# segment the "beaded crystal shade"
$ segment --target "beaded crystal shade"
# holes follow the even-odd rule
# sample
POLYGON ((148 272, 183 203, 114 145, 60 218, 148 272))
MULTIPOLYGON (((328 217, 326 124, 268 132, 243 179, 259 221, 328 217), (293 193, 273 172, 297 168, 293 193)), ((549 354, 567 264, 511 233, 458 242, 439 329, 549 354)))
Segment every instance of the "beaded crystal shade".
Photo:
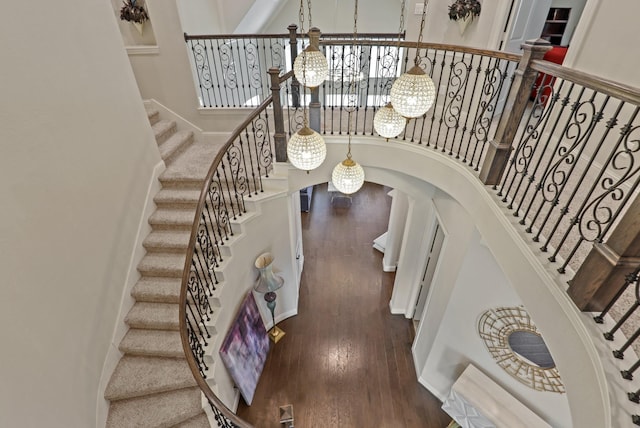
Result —
POLYGON ((326 157, 326 145, 324 139, 316 132, 305 126, 291 137, 287 145, 287 154, 289 162, 295 167, 302 170, 310 171, 320 166, 326 157))
POLYGON ((374 128, 379 135, 385 138, 393 138, 399 135, 405 127, 407 120, 394 109, 391 102, 377 111, 374 117, 374 128))
POLYGON ((315 46, 309 45, 301 54, 297 56, 294 65, 294 73, 297 80, 305 87, 314 88, 323 83, 328 78, 328 63, 325 57, 315 46))
POLYGON ((416 65, 397 79, 392 86, 390 93, 391 102, 396 111, 401 115, 407 118, 416 118, 425 114, 433 104, 435 97, 435 86, 432 80, 420 67, 416 65))
POLYGON ((337 165, 332 172, 332 183, 338 191, 344 194, 351 194, 357 192, 362 186, 365 179, 364 171, 360 164, 358 164, 349 157, 337 165))

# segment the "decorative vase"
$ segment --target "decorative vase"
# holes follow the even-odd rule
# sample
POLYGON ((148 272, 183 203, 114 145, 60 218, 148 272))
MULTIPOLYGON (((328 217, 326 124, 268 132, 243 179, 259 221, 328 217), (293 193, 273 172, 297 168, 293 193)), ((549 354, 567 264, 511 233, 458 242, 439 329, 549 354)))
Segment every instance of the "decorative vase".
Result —
POLYGON ((466 29, 468 25, 473 19, 472 15, 470 13, 467 17, 459 19, 455 22, 457 22, 459 27, 460 33, 462 35, 466 29))
POLYGON ((144 26, 144 22, 132 22, 135 27, 141 36, 143 34, 144 26))

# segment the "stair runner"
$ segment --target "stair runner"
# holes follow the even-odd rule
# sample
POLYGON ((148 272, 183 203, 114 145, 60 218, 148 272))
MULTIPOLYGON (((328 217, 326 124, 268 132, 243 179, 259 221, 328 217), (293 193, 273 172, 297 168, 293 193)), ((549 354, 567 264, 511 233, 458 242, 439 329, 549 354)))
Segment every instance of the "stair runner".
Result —
POLYGON ((220 146, 195 143, 192 131, 178 131, 174 121, 161 120, 158 111, 148 107, 147 112, 163 159, 167 168, 160 177, 162 188, 154 199, 157 209, 148 220, 153 229, 143 243, 147 253, 138 266, 141 277, 131 290, 135 303, 125 319, 129 330, 118 346, 123 354, 106 388, 104 396, 110 403, 106 428, 134 427, 175 427, 190 428, 211 427, 202 406, 201 394, 185 359, 179 332, 179 299, 182 271, 195 209, 206 170, 198 178, 179 161, 193 157, 212 159, 220 146))

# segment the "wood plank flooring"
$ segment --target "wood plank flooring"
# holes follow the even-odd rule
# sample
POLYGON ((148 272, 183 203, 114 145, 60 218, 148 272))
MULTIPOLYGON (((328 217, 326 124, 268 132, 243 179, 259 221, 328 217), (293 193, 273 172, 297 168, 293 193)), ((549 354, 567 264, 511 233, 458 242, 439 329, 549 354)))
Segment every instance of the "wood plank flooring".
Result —
POLYGON ((411 354, 413 328, 410 321, 399 315, 391 315, 388 307, 395 274, 382 272, 382 254, 372 248, 373 239, 386 231, 390 205, 389 188, 366 182, 363 189, 354 195, 350 208, 332 206, 325 185, 316 186, 313 195, 311 212, 302 214, 303 239, 305 262, 300 291, 299 315, 278 324, 287 333, 280 342, 272 346, 251 407, 241 401, 237 415, 260 428, 280 427, 278 409, 281 405, 292 404, 296 428, 353 427, 369 427, 392 428, 401 427, 444 428, 451 419, 440 409, 441 403, 417 382, 411 354))

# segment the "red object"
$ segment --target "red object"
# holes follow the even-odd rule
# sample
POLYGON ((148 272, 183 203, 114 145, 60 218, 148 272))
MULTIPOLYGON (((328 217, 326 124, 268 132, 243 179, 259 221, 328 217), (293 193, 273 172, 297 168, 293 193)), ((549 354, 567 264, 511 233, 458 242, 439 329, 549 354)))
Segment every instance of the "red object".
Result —
MULTIPOLYGON (((537 88, 544 86, 541 97, 541 101, 545 104, 552 92, 552 88, 555 78, 545 74, 539 74, 535 82, 535 85, 531 94, 531 99, 535 99, 537 95, 537 88)), ((544 55, 543 60, 544 60, 558 64, 562 64, 566 55, 568 47, 554 47, 544 55)))

